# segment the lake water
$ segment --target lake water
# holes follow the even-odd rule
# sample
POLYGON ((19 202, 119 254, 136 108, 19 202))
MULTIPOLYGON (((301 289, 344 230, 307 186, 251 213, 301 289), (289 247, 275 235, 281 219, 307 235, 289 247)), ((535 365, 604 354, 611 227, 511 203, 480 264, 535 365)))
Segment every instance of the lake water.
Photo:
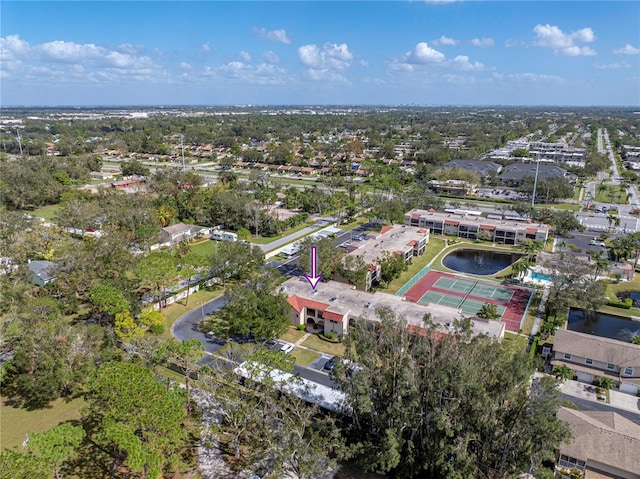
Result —
POLYGON ((446 267, 455 271, 479 275, 492 275, 506 268, 523 256, 522 254, 480 250, 472 249, 458 249, 449 254, 442 260, 442 264, 446 267))
POLYGON ((627 318, 604 314, 596 314, 593 319, 587 319, 583 311, 572 307, 569 311, 567 329, 578 332, 629 342, 632 337, 640 334, 640 321, 633 321, 627 318))

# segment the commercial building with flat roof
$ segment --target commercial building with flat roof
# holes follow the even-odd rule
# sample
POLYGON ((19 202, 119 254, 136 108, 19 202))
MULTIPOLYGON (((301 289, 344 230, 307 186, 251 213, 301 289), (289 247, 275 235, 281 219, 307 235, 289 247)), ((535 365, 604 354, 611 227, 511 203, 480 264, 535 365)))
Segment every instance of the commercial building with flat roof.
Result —
MULTIPOLYGON (((446 333, 451 330, 453 322, 463 316, 461 309, 431 303, 427 305, 406 301, 403 297, 379 292, 371 293, 358 290, 353 286, 335 281, 321 282, 314 291, 305 278, 291 278, 282 284, 281 291, 287 295, 291 308, 290 318, 293 326, 305 325, 313 329, 322 329, 325 335, 331 333, 341 338, 358 319, 376 321, 376 309, 388 306, 399 317, 404 317, 413 328, 422 328, 425 314, 430 314, 431 320, 439 326, 442 333, 446 333)), ((486 320, 475 318, 472 321, 472 332, 477 335, 487 335, 500 339, 504 336, 504 326, 500 321, 486 320)))
POLYGON ((530 221, 523 221, 491 218, 463 213, 451 213, 413 209, 405 214, 405 225, 429 229, 431 233, 449 235, 474 240, 484 236, 495 243, 511 245, 522 244, 526 239, 546 241, 549 233, 549 225, 531 223, 530 221))

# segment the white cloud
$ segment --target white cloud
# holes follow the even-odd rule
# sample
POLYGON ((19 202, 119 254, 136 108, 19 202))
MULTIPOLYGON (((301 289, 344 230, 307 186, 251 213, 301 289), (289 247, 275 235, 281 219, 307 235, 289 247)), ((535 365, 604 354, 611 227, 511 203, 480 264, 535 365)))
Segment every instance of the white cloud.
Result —
POLYGON ((626 44, 624 48, 617 49, 612 52, 615 54, 632 55, 636 55, 640 54, 640 48, 637 48, 629 44, 626 44))
POLYGON ((346 71, 351 66, 353 59, 353 54, 350 52, 347 44, 326 43, 321 47, 315 44, 304 45, 298 48, 298 57, 301 63, 307 67, 307 74, 308 78, 314 81, 349 83, 349 82, 342 72, 346 71))
POLYGON ((481 63, 476 61, 474 62, 470 62, 469 57, 464 55, 458 55, 451 61, 451 65, 455 68, 466 71, 480 71, 485 70, 485 66, 481 63))
POLYGON ((444 61, 445 55, 429 46, 426 42, 420 42, 415 47, 413 51, 407 52, 405 53, 404 58, 405 63, 414 64, 436 63, 444 61))
POLYGON ((5 78, 11 77, 13 71, 19 71, 22 80, 31 82, 55 81, 71 83, 82 81, 96 82, 102 79, 143 79, 151 82, 165 73, 150 57, 134 53, 144 50, 144 47, 123 44, 111 49, 91 43, 83 44, 58 40, 32 45, 15 35, 0 39, 0 57, 3 63, 3 70, 7 72, 5 78))
POLYGON ((278 55, 272 51, 267 51, 263 53, 262 57, 265 62, 269 64, 273 64, 274 65, 279 63, 280 59, 278 55))
POLYGON ((302 64, 309 68, 319 70, 319 69, 344 70, 350 67, 353 59, 353 55, 349 50, 347 44, 341 44, 325 43, 322 48, 314 44, 304 45, 298 48, 298 57, 302 64))
POLYGON ((425 42, 419 42, 412 51, 407 52, 399 58, 390 61, 387 65, 390 70, 398 72, 411 72, 421 70, 430 67, 462 71, 482 71, 487 70, 484 64, 476 61, 471 61, 467 55, 459 55, 451 59, 447 59, 445 55, 439 51, 431 47, 425 42))
POLYGON ((458 42, 458 41, 452 38, 447 37, 443 35, 440 38, 433 41, 432 44, 437 46, 438 45, 442 45, 455 46, 458 42))
POLYGON ((179 66, 182 70, 191 70, 192 68, 192 67, 189 63, 183 62, 181 62, 179 66))
POLYGON ((208 53, 212 50, 211 49, 209 42, 207 42, 202 45, 201 46, 201 50, 206 53, 208 53))
POLYGON ((247 52, 243 50, 243 51, 240 52, 240 56, 244 62, 249 63, 253 60, 252 59, 251 55, 247 52))
POLYGON ((625 61, 621 61, 623 62, 619 62, 607 64, 597 64, 599 63, 594 64, 594 68, 599 69, 617 69, 630 68, 631 66, 630 64, 625 61))
POLYGON ((535 46, 552 48, 555 55, 570 56, 591 56, 597 53, 588 46, 580 46, 579 43, 592 43, 596 38, 591 28, 584 28, 574 32, 568 33, 564 33, 559 27, 548 24, 544 25, 537 24, 533 30, 536 35, 535 46))
POLYGON ((264 28, 254 28, 253 30, 254 34, 260 37, 276 42, 286 44, 290 44, 291 40, 289 39, 285 30, 281 29, 269 31, 264 28))
POLYGON ((483 38, 475 38, 471 40, 471 44, 474 46, 483 48, 492 47, 494 46, 495 42, 493 38, 485 37, 481 37, 483 38))

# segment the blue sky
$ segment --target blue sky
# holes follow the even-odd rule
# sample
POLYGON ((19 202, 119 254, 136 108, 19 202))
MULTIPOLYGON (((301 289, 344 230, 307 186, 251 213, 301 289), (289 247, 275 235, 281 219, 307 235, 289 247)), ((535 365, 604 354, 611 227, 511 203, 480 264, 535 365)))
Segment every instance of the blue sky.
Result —
POLYGON ((0 103, 4 105, 126 105, 335 104, 498 105, 640 105, 640 2, 590 1, 491 2, 487 1, 366 1, 350 2, 276 1, 120 2, 107 1, 39 2, 3 0, 0 4, 0 103))

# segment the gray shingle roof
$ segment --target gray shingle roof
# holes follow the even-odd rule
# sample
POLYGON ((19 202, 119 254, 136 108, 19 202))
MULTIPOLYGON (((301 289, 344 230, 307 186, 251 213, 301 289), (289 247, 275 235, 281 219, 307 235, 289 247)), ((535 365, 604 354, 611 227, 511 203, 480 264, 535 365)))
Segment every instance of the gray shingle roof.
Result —
POLYGON ((587 461, 587 466, 594 461, 636 474, 640 474, 640 463, 638 459, 640 451, 640 426, 614 412, 590 411, 578 411, 562 407, 558 410, 557 417, 561 420, 567 422, 571 428, 573 439, 573 443, 560 446, 560 453, 568 456, 587 461))
POLYGON ((610 363, 622 367, 634 367, 634 376, 636 371, 640 371, 640 345, 578 332, 561 329, 555 332, 554 347, 554 351, 565 353, 569 353, 576 356, 588 358, 605 363, 610 363))

